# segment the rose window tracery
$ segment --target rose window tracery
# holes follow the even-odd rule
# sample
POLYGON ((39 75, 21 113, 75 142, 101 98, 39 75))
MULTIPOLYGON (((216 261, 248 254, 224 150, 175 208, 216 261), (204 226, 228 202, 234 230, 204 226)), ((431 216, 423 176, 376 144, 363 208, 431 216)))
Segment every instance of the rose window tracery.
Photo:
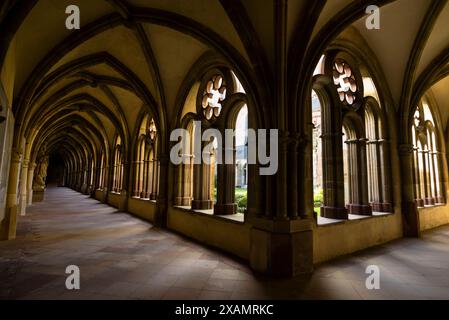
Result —
POLYGON ((223 101, 226 99, 226 87, 224 84, 223 77, 220 75, 215 75, 207 84, 203 95, 202 104, 202 109, 204 117, 208 120, 219 117, 221 113, 223 101))

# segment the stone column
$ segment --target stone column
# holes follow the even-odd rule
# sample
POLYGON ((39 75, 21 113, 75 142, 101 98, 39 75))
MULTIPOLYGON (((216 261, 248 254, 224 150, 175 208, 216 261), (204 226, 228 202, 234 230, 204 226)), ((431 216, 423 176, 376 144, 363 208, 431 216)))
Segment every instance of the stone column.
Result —
POLYGON ((15 239, 16 235, 16 231, 18 208, 18 194, 17 196, 18 189, 20 166, 22 158, 22 153, 14 147, 12 151, 10 170, 9 177, 7 192, 5 217, 2 224, 1 233, 1 239, 6 240, 10 240, 15 239))
POLYGON ((431 181, 432 180, 430 166, 431 166, 430 159, 430 152, 428 148, 423 152, 423 160, 425 171, 425 187, 426 191, 425 204, 428 205, 433 205, 435 204, 432 192, 431 181))
POLYGON ((26 159, 23 161, 21 175, 20 196, 19 211, 19 215, 25 216, 26 212, 27 202, 27 197, 28 177, 29 161, 30 160, 26 159))
POLYGON ((409 144, 404 144, 399 146, 400 166, 401 171, 402 203, 403 227, 405 236, 416 237, 420 236, 420 226, 419 215, 416 202, 415 202, 413 178, 413 145, 409 144))
POLYGON ((169 156, 162 153, 159 157, 159 174, 161 178, 159 181, 159 189, 157 197, 157 212, 155 218, 155 225, 161 227, 167 227, 167 217, 168 195, 167 196, 168 188, 168 178, 169 172, 168 174, 169 160, 169 156))
POLYGON ((157 159, 153 159, 152 163, 151 164, 153 168, 153 172, 152 179, 150 182, 152 185, 152 191, 149 197, 151 201, 152 200, 156 200, 157 198, 158 189, 159 173, 159 162, 157 159))
MULTIPOLYGON (((211 168, 210 164, 206 164, 204 160, 199 164, 194 164, 194 182, 192 206, 192 210, 208 210, 213 208, 213 202, 210 195, 211 193, 210 187, 211 185, 211 176, 210 172, 211 168)), ((206 151, 204 147, 206 145, 203 141, 201 150, 203 150, 203 153, 210 152, 209 156, 213 156, 210 151, 206 151)))
POLYGON ((349 161, 350 169, 349 173, 350 191, 351 192, 350 203, 348 207, 350 213, 358 215, 372 215, 372 209, 368 201, 368 192, 367 187, 368 183, 367 179, 366 156, 366 139, 356 139, 347 141, 349 148, 349 161))
POLYGON ((175 170, 176 174, 176 178, 174 204, 176 206, 190 206, 192 199, 191 189, 192 184, 193 155, 189 154, 184 154, 180 156, 184 159, 182 164, 176 166, 175 170))
POLYGON ((437 202, 440 203, 445 203, 444 194, 443 196, 444 185, 443 181, 444 179, 443 168, 442 164, 445 158, 443 153, 437 151, 434 156, 435 158, 435 165, 438 171, 438 174, 436 178, 437 194, 437 202))
POLYGON ((221 164, 217 164, 217 181, 218 179, 217 187, 218 185, 217 194, 217 202, 214 206, 214 215, 231 215, 237 213, 237 205, 235 202, 235 174, 236 148, 231 148, 227 149, 223 146, 223 155, 228 154, 225 152, 232 152, 232 163, 228 164, 225 163, 221 164))
POLYGON ((127 211, 128 207, 128 191, 129 183, 128 185, 130 169, 129 167, 129 163, 125 160, 120 166, 120 177, 121 185, 119 185, 120 199, 119 210, 122 211, 127 211))
POLYGON ((33 195, 33 186, 34 172, 36 167, 36 163, 34 162, 29 164, 27 179, 27 205, 31 205, 33 201, 32 199, 33 195))
POLYGON ((378 140, 378 150, 379 154, 380 168, 379 172, 381 176, 380 183, 380 190, 382 205, 382 212, 393 212, 392 193, 392 176, 390 156, 390 141, 385 139, 378 140))
POLYGON ((345 206, 344 189, 343 158, 342 136, 341 129, 337 132, 323 131, 322 135, 323 173, 324 204, 321 208, 321 216, 326 218, 343 219, 348 219, 348 212, 345 206))

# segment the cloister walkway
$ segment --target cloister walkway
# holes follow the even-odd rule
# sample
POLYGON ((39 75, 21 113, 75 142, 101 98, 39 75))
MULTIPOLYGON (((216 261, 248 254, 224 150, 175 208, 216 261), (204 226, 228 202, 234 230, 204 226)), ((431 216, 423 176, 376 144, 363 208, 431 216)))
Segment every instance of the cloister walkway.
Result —
POLYGON ((44 200, 29 207, 27 216, 20 217, 17 239, 9 242, 0 242, 0 299, 263 299, 267 298, 282 299, 449 299, 449 226, 426 233, 422 239, 403 239, 318 266, 312 276, 283 280, 277 280, 255 275, 244 262, 168 231, 159 229, 146 222, 66 188, 48 188, 44 200), (81 290, 71 292, 65 288, 65 270, 68 265, 78 265, 81 272, 81 290), (367 290, 365 284, 366 277, 365 270, 368 265, 378 265, 381 271, 380 290, 367 290))

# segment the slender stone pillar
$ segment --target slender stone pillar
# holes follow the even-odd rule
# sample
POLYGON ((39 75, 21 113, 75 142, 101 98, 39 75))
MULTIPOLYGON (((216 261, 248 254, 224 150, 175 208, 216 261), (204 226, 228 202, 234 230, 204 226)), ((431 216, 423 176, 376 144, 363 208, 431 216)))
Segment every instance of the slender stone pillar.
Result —
POLYGON ((345 206, 344 191, 343 162, 342 133, 341 134, 341 128, 339 132, 334 132, 324 131, 322 135, 323 163, 324 204, 321 208, 321 216, 326 218, 343 219, 348 219, 348 212, 345 206))
POLYGON ((22 153, 13 147, 12 152, 10 170, 9 177, 7 193, 6 204, 6 214, 2 224, 0 233, 1 239, 6 240, 10 240, 15 239, 16 235, 17 218, 18 210, 17 196, 20 168, 22 157, 22 153))
POLYGON ((350 177, 349 176, 351 197, 348 206, 349 213, 359 215, 372 215, 372 209, 368 201, 368 191, 367 187, 368 183, 367 179, 366 156, 366 139, 356 139, 347 141, 349 148, 350 177))
POLYGON ((392 190, 391 185, 392 185, 391 168, 391 163, 389 157, 390 151, 390 141, 385 139, 380 139, 378 146, 379 153, 380 167, 381 179, 378 180, 381 181, 381 188, 380 186, 382 204, 382 208, 381 212, 393 212, 392 190))
MULTIPOLYGON (((193 192, 192 209, 197 210, 208 210, 213 208, 213 201, 211 197, 211 192, 210 188, 211 184, 211 165, 206 163, 202 160, 200 164, 194 164, 194 185, 193 192)), ((203 141, 201 150, 204 150, 203 153, 210 152, 209 156, 212 157, 212 151, 206 151, 204 147, 205 143, 203 141)))
POLYGON ((237 213, 237 205, 235 202, 235 170, 236 148, 223 148, 223 155, 228 154, 225 152, 232 152, 233 158, 233 163, 229 164, 224 163, 217 165, 217 180, 218 178, 217 202, 214 206, 214 215, 231 215, 237 213))
POLYGON ((443 194, 444 186, 443 179, 444 181, 444 176, 443 172, 444 172, 442 164, 445 159, 444 153, 436 151, 434 156, 435 166, 437 168, 438 172, 436 179, 437 193, 437 203, 445 203, 445 199, 443 194))
POLYGON ((159 162, 157 159, 153 159, 151 163, 153 170, 152 180, 150 181, 151 185, 151 192, 149 196, 150 200, 156 200, 157 198, 158 191, 159 171, 159 162))
POLYGON ((402 202, 403 228, 405 236, 416 237, 420 236, 420 224, 418 211, 414 196, 413 171, 413 146, 410 144, 404 144, 399 146, 399 151, 401 170, 402 202))
POLYGON ((176 206, 190 206, 192 199, 192 188, 191 186, 192 182, 193 160, 193 155, 189 154, 184 154, 180 156, 182 156, 184 160, 180 165, 176 166, 176 178, 174 204, 176 206))
POLYGON ((36 163, 34 162, 29 164, 27 179, 27 205, 31 205, 33 201, 33 186, 34 172, 36 167, 36 163))
POLYGON ((169 160, 169 156, 162 153, 159 157, 159 173, 161 178, 159 182, 159 186, 158 191, 156 202, 157 207, 157 211, 154 222, 156 226, 163 227, 167 227, 167 221, 168 199, 168 178, 169 172, 168 174, 169 160))
POLYGON ((21 216, 25 216, 26 212, 27 202, 27 192, 28 176, 29 160, 25 159, 23 162, 22 166, 21 175, 20 196, 19 209, 19 213, 21 216))

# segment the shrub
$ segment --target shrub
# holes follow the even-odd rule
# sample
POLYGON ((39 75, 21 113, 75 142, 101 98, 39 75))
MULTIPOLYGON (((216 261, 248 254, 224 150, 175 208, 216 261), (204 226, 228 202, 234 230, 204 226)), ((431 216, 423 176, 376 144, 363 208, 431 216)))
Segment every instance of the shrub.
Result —
POLYGON ((314 206, 316 207, 320 207, 323 203, 324 196, 323 195, 323 190, 321 190, 323 189, 319 190, 319 192, 314 194, 314 206))

